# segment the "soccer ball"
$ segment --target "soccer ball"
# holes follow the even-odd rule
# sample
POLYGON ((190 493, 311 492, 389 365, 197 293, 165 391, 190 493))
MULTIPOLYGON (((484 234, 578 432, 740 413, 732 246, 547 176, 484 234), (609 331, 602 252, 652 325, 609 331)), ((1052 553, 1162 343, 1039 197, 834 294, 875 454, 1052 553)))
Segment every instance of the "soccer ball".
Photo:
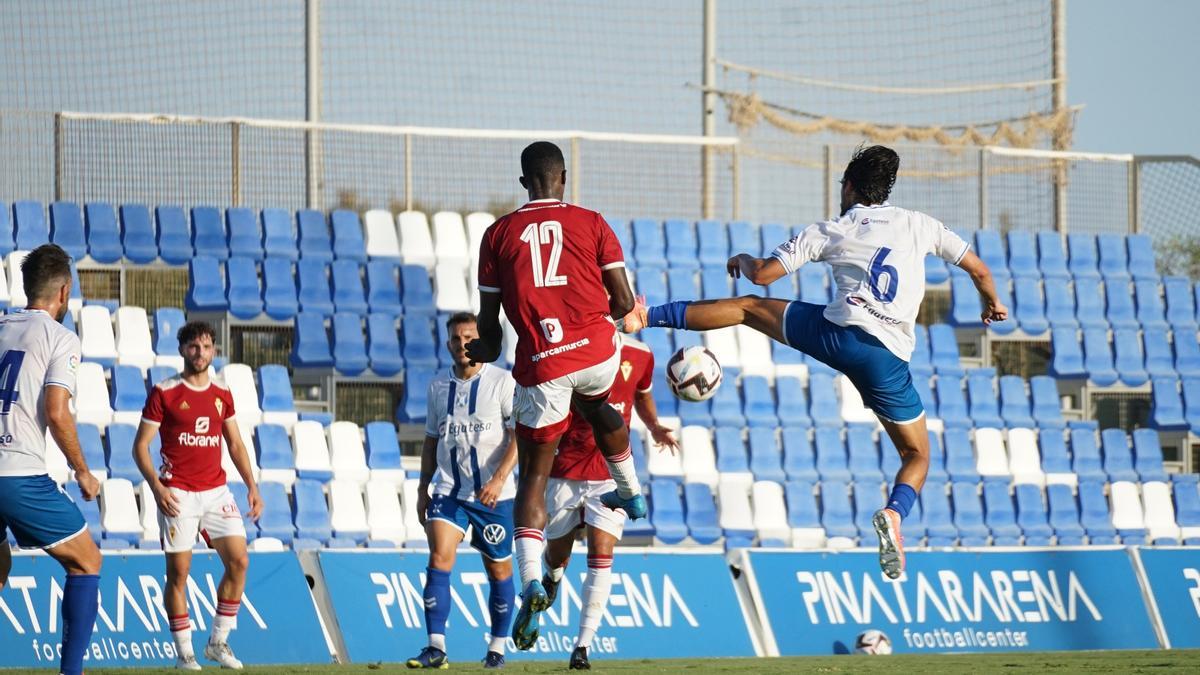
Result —
POLYGON ((713 396, 721 383, 723 375, 722 368, 715 356, 707 349, 701 346, 692 346, 678 350, 668 362, 666 375, 668 384, 673 394, 684 401, 697 402, 707 400, 713 396))
POLYGON ((858 635, 855 642, 855 652, 860 654, 875 655, 887 655, 892 653, 892 644, 889 638, 882 632, 876 629, 870 629, 858 635))

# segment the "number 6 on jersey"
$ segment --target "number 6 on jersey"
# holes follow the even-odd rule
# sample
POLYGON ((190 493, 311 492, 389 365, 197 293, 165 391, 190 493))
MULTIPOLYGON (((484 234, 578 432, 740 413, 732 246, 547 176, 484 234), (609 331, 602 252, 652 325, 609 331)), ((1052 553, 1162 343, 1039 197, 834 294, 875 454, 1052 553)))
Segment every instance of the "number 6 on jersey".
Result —
POLYGON ((557 270, 562 251, 563 232, 561 223, 557 221, 546 221, 541 223, 530 223, 523 231, 519 239, 529 244, 534 287, 540 287, 567 286, 567 277, 563 275, 557 275, 557 270), (550 256, 543 273, 541 246, 547 244, 551 244, 550 256))

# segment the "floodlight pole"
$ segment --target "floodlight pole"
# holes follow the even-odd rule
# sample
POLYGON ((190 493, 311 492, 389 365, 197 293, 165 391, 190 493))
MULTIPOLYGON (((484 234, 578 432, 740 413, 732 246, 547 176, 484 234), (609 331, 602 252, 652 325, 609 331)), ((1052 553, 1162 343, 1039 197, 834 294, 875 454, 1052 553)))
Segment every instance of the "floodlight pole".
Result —
MULTIPOLYGON (((1055 117, 1067 110, 1066 16, 1066 0, 1052 0, 1051 6, 1052 54, 1052 106, 1055 117)), ((1054 173, 1055 229, 1061 234, 1065 234, 1067 229, 1067 174, 1068 164, 1063 160, 1056 160, 1054 173)), ((1070 149, 1070 131, 1057 128, 1052 137, 1053 150, 1065 151, 1070 149)))
MULTIPOLYGON (((321 117, 320 36, 320 0, 305 0, 306 54, 305 84, 306 90, 306 121, 313 123, 320 122, 321 117)), ((305 164, 306 207, 313 209, 321 209, 320 190, 322 179, 321 152, 319 133, 316 129, 306 131, 305 164)))
MULTIPOLYGON (((717 0, 704 0, 703 42, 702 103, 702 122, 703 136, 711 137, 716 135, 716 122, 715 115, 717 103, 716 84, 716 46, 717 0)), ((714 210, 713 197, 716 154, 711 146, 705 144, 702 148, 701 177, 701 211, 703 219, 712 219, 714 210)))

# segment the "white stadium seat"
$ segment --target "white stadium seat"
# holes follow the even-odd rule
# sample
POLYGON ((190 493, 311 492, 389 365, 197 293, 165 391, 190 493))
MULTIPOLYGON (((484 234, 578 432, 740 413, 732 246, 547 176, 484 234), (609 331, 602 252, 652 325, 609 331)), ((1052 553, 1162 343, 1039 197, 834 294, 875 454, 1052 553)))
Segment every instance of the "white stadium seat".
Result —
POLYGON ((149 482, 144 481, 138 485, 139 507, 139 522, 142 529, 141 540, 159 540, 160 532, 157 503, 149 482))
POLYGON ((426 215, 422 212, 416 211, 404 211, 397 216, 400 245, 401 259, 404 264, 413 264, 432 269, 437 261, 426 215))
POLYGON ((410 548, 428 548, 428 544, 423 527, 419 521, 417 507, 419 479, 406 479, 402 487, 402 506, 404 513, 403 523, 406 535, 404 546, 410 548))
POLYGON ((771 355, 771 340, 765 334, 746 326, 740 325, 735 328, 739 351, 739 359, 741 363, 743 374, 763 376, 773 381, 776 371, 771 355))
POLYGON ((450 211, 442 211, 434 214, 433 219, 433 238, 436 258, 439 265, 448 265, 458 269, 461 274, 465 274, 470 267, 472 258, 469 248, 462 217, 459 213, 450 211))
POLYGON ((331 460, 335 480, 351 481, 360 486, 370 478, 371 473, 366 460, 363 438, 360 428, 356 423, 348 421, 335 421, 328 427, 329 445, 331 452, 331 460))
POLYGON ((280 552, 288 550, 280 539, 273 537, 258 537, 249 543, 249 550, 256 552, 280 552))
POLYGON ((1181 534, 1181 530, 1177 523, 1169 485, 1162 481, 1142 482, 1142 493, 1145 506, 1145 525, 1148 531, 1148 542, 1156 544, 1165 543, 1178 544, 1181 534))
POLYGON ((11 305, 11 290, 8 281, 8 275, 5 269, 5 265, 0 264, 0 306, 7 307, 11 305))
POLYGON ((877 424, 878 420, 876 416, 871 410, 866 408, 858 391, 847 377, 840 375, 836 378, 839 386, 841 416, 845 422, 859 422, 877 424))
POLYGON ((364 215, 364 237, 367 256, 371 259, 400 259, 401 255, 396 222, 390 211, 379 209, 368 210, 364 215))
POLYGON ((761 545, 791 546, 791 529, 787 520, 787 509, 782 485, 773 481, 756 481, 753 485, 752 492, 754 528, 756 531, 761 545))
POLYGON ((78 366, 76 377, 76 387, 74 399, 76 422, 80 424, 95 424, 103 432, 112 421, 113 413, 103 367, 98 363, 85 361, 78 366))
POLYGON ((369 532, 367 517, 359 482, 335 478, 329 484, 329 499, 331 524, 335 536, 364 540, 369 532))
POLYGON ((466 220, 466 228, 468 252, 471 260, 472 272, 476 272, 481 241, 486 230, 495 220, 495 216, 485 212, 474 212, 467 215, 466 220))
POLYGON ((518 338, 514 327, 501 312, 502 316, 503 338, 502 344, 505 361, 509 368, 515 362, 515 355, 518 338))
MULTIPOLYGON (((239 423, 238 430, 250 464, 252 473, 256 481, 260 480, 261 472, 257 462, 257 455, 253 439, 253 428, 239 423)), ((229 482, 244 482, 234 463, 227 443, 222 436, 222 466, 229 482)))
POLYGON ((991 428, 977 428, 974 434, 974 444, 976 452, 976 468, 979 474, 984 477, 1006 477, 1011 476, 1002 433, 999 429, 991 428))
MULTIPOLYGON (((669 477, 680 478, 684 477, 683 461, 680 455, 658 445, 648 433, 644 437, 644 444, 646 456, 647 470, 652 477, 669 477)), ((680 420, 676 417, 663 416, 659 418, 659 423, 674 430, 677 440, 680 436, 680 420)))
POLYGON ((1139 493, 1137 484, 1129 481, 1117 481, 1110 484, 1111 517, 1113 527, 1119 530, 1139 530, 1145 528, 1146 522, 1139 493))
POLYGON ((90 305, 84 307, 80 310, 79 335, 82 345, 82 356, 84 360, 93 360, 112 365, 117 359, 118 355, 112 320, 109 310, 105 307, 100 305, 90 305))
POLYGON ((681 447, 683 472, 685 483, 703 483, 712 488, 716 488, 721 476, 717 469, 715 452, 710 429, 702 426, 691 425, 682 427, 679 438, 681 447))
POLYGON ((738 346, 737 331, 733 326, 704 332, 705 345, 717 359, 723 368, 741 368, 740 350, 738 346))
POLYGON ((300 473, 313 472, 320 474, 332 474, 332 467, 330 455, 323 426, 318 422, 311 420, 298 421, 292 431, 295 462, 296 471, 300 473))
POLYGON ((230 363, 223 367, 220 374, 225 386, 230 390, 233 400, 236 419, 240 427, 251 429, 262 421, 262 414, 253 370, 247 365, 239 363, 230 363))
POLYGON ((172 368, 177 373, 182 372, 184 365, 184 358, 180 355, 168 355, 156 354, 154 366, 160 366, 172 368))
POLYGON ((17 250, 10 253, 7 257, 9 308, 23 308, 28 304, 23 285, 23 275, 21 271, 21 264, 30 251, 17 250))
POLYGON ((1015 484, 1034 484, 1040 487, 1046 484, 1046 476, 1042 470, 1036 430, 1025 428, 1011 428, 1008 432, 1009 467, 1015 484))
POLYGON ((466 279, 461 268, 454 265, 439 262, 435 268, 434 279, 435 302, 438 312, 447 313, 471 310, 471 298, 468 291, 466 279))
POLYGON ((406 541, 405 517, 397 490, 399 486, 393 481, 373 479, 366 484, 365 496, 366 500, 365 506, 370 539, 388 541, 401 545, 406 541))
POLYGON ((118 363, 137 366, 144 377, 150 367, 155 365, 156 355, 153 349, 149 320, 146 312, 142 307, 124 306, 119 308, 116 315, 115 337, 118 363))
POLYGON ((136 542, 143 538, 144 529, 141 522, 133 485, 127 479, 113 478, 102 483, 100 499, 101 523, 106 534, 136 542))
POLYGON ((719 526, 724 530, 756 531, 750 495, 751 487, 740 481, 731 481, 722 477, 718 490, 719 526))

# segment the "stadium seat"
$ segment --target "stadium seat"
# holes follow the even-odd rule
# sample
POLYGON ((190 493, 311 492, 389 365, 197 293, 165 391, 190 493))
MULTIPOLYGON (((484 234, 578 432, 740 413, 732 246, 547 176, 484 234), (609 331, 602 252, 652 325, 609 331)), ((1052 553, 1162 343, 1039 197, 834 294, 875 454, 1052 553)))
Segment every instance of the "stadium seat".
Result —
POLYGON ((1049 522, 1054 531, 1056 538, 1056 543, 1061 546, 1083 544, 1085 532, 1081 522, 1079 505, 1076 500, 1072 487, 1060 484, 1052 484, 1047 487, 1047 500, 1049 507, 1049 522))
POLYGON ((840 480, 827 480, 820 483, 821 517, 821 524, 828 538, 827 544, 831 548, 852 548, 857 537, 857 529, 854 523, 854 515, 847 482, 840 480))
POLYGON ((943 424, 937 414, 937 406, 931 385, 931 379, 928 377, 913 377, 913 385, 917 392, 929 420, 936 420, 936 424, 943 424))
MULTIPOLYGON (((735 327, 728 327, 704 332, 703 339, 705 347, 711 351, 723 368, 725 378, 731 381, 735 379, 741 368, 740 353, 737 340, 737 331, 735 327)), ((716 396, 720 396, 720 389, 716 396)))
POLYGON ((1200 492, 1197 487, 1197 482, 1192 480, 1193 476, 1182 476, 1177 474, 1172 477, 1174 504, 1177 521, 1181 528, 1181 536, 1184 545, 1193 546, 1200 544, 1200 492))
POLYGON ((1040 280, 1041 276, 1038 266, 1036 243, 1033 234, 1025 231, 1011 230, 1007 233, 1008 269, 1014 279, 1029 279, 1040 280))
MULTIPOLYGON (((714 431, 714 441, 717 458, 717 469, 724 478, 735 474, 743 478, 751 477, 745 442, 742 437, 742 430, 734 427, 723 427, 717 426, 714 431)), ((655 459, 651 458, 652 464, 655 459)))
MULTIPOLYGON (((106 441, 106 460, 109 471, 109 480, 116 479, 125 479, 136 485, 141 483, 144 479, 133 458, 133 450, 137 427, 126 424, 111 424, 104 430, 106 441)), ((157 458, 161 446, 157 434, 151 444, 150 453, 153 462, 157 458)))
POLYGON ((324 368, 333 366, 333 358, 325 325, 325 317, 320 314, 301 312, 295 316, 293 347, 289 357, 291 366, 301 368, 324 368))
POLYGON ((700 277, 703 299, 718 299, 730 297, 731 293, 729 278, 724 266, 706 266, 701 268, 700 277))
POLYGON ((299 234, 299 255, 301 259, 312 259, 328 262, 333 260, 333 251, 331 234, 324 214, 316 210, 306 209, 297 212, 296 217, 297 227, 299 234))
POLYGON ((1136 330, 1139 326, 1134 304, 1134 296, 1131 292, 1127 281, 1117 280, 1106 280, 1104 284, 1107 307, 1106 317, 1111 326, 1115 329, 1127 328, 1136 330))
POLYGON ((667 263, 665 252, 666 244, 661 224, 656 220, 645 218, 634 218, 631 224, 634 242, 633 257, 639 270, 648 266, 665 267, 667 263))
POLYGON ((1083 336, 1084 364, 1088 374, 1088 379, 1098 386, 1105 387, 1115 384, 1119 378, 1115 369, 1112 351, 1106 331, 1101 329, 1084 329, 1083 336))
MULTIPOLYGON (((1040 486, 1045 484, 1046 479, 1043 469, 1038 447, 1038 437, 1034 429, 1024 428, 1009 428, 1008 433, 1007 444, 1009 456, 1009 471, 1012 475, 1014 484, 1034 484, 1040 486)), ((1050 431, 1051 436, 1056 432, 1050 431)))
POLYGON ((263 423, 254 427, 254 446, 260 471, 261 481, 270 481, 290 487, 296 479, 295 459, 286 427, 275 424, 263 423))
POLYGON ((261 225, 263 233, 262 246, 265 256, 285 259, 294 262, 299 258, 297 239, 290 213, 284 209, 274 208, 266 208, 261 211, 261 225))
POLYGON ((781 432, 783 448, 783 468, 789 480, 798 480, 810 482, 818 481, 818 473, 816 469, 814 450, 807 429, 794 427, 790 428, 785 427, 781 432))
POLYGON ((1146 543, 1146 520, 1137 483, 1127 481, 1115 481, 1109 485, 1112 519, 1112 524, 1123 544, 1141 544, 1146 543))
MULTIPOLYGON (((102 538, 102 525, 99 505, 97 501, 88 501, 84 500, 78 484, 72 481, 64 484, 62 488, 70 498, 78 507, 84 518, 93 541, 99 544, 102 538)), ((14 545, 10 542, 10 547, 14 545)))
POLYGON ((1188 332, 1182 335, 1177 331, 1173 340, 1173 344, 1175 355, 1175 369, 1181 377, 1193 377, 1200 376, 1200 341, 1189 339, 1193 334, 1188 332))
POLYGON ((959 533, 960 545, 965 546, 984 546, 988 545, 989 530, 984 521, 984 516, 976 484, 972 482, 953 482, 951 494, 954 508, 954 516, 953 521, 959 533))
POLYGON ((439 263, 435 269, 435 306, 437 311, 449 313, 460 311, 470 311, 472 307, 471 296, 468 290, 465 278, 460 269, 450 264, 439 263))
POLYGON ((688 483, 703 483, 711 487, 715 487, 719 481, 720 475, 717 468, 716 457, 710 430, 706 427, 693 425, 681 427, 679 442, 681 446, 683 474, 684 480, 688 483))
POLYGON ((191 209, 192 227, 192 239, 191 244, 197 256, 204 256, 211 257, 219 261, 223 261, 229 258, 229 238, 219 210, 211 206, 198 206, 191 209))
POLYGON ((328 484, 329 494, 329 513, 333 536, 351 539, 357 544, 363 544, 371 534, 362 493, 362 485, 354 481, 335 478, 328 484))
POLYGON ((1169 326, 1166 320, 1165 307, 1157 280, 1139 280, 1134 283, 1134 293, 1136 300, 1136 318, 1143 329, 1165 329, 1169 326))
POLYGON ((1099 448, 1094 430, 1089 429, 1073 429, 1070 433, 1072 459, 1072 467, 1081 482, 1104 482, 1108 479, 1102 467, 1099 448))
POLYGON ((1022 532, 1018 525, 1012 497, 1009 493, 1008 483, 990 482, 984 482, 983 489, 985 512, 985 521, 992 534, 994 546, 1019 546, 1022 532))
POLYGON ((880 458, 874 435, 874 425, 859 423, 852 423, 847 426, 846 443, 848 450, 848 466, 854 481, 860 484, 883 482, 884 476, 880 469, 880 458))
POLYGON ((363 217, 364 241, 366 255, 371 260, 385 260, 398 262, 400 258, 400 246, 396 222, 390 211, 379 209, 374 209, 366 212, 363 217))
POLYGON ((1004 423, 1001 418, 998 398, 994 383, 995 369, 987 368, 980 368, 969 371, 967 378, 967 389, 970 403, 969 414, 976 427, 991 427, 998 428, 1003 427, 1004 423))
POLYGON ((222 312, 228 309, 229 303, 226 294, 226 285, 221 263, 216 257, 198 255, 188 260, 188 287, 185 300, 185 307, 189 310, 212 312, 222 312))
MULTIPOLYGON (((1077 331, 1073 328, 1053 328, 1051 334, 1051 350, 1053 355, 1048 371, 1053 377, 1059 379, 1080 379, 1088 376, 1088 370, 1085 366, 1083 351, 1077 331)), ((1101 333, 1096 331, 1096 338, 1101 333)), ((1112 375, 1115 381, 1115 370, 1112 375)))
POLYGON ((1039 268, 1043 277, 1048 280, 1066 280, 1071 277, 1064 252, 1062 239, 1060 233, 1049 231, 1043 231, 1037 233, 1037 240, 1039 256, 1039 268))
MULTIPOLYGON (((458 212, 444 211, 433 214, 433 235, 434 251, 438 264, 448 265, 463 270, 468 270, 473 255, 478 256, 477 244, 473 252, 468 251, 468 245, 462 217, 458 212)), ((405 229, 402 233, 403 249, 407 253, 414 242, 412 237, 406 237, 410 231, 405 229)), ((413 232, 413 236, 419 237, 420 233, 419 229, 413 232)), ((425 246, 421 241, 420 246, 425 246)), ((490 215, 486 218, 491 219, 490 215)))
MULTIPOLYGON (((418 265, 428 270, 434 267, 438 259, 426 214, 419 211, 403 211, 397 217, 397 227, 399 235, 401 261, 406 265, 418 265)), ((465 234, 462 229, 462 222, 460 216, 457 223, 458 229, 457 240, 452 246, 451 241, 454 237, 452 230, 452 219, 443 217, 439 226, 446 229, 443 248, 448 256, 453 255, 460 256, 461 266, 465 267, 469 260, 466 248, 465 234)), ((437 214, 435 214, 435 225, 438 221, 437 214)))
POLYGON ((785 485, 788 524, 791 529, 791 540, 793 548, 810 550, 824 548, 826 544, 826 533, 820 522, 818 505, 812 482, 792 480, 785 485))
MULTIPOLYGON (((667 290, 669 300, 695 300, 702 297, 697 272, 694 267, 673 267, 667 271, 667 290)), ((639 291, 643 290, 639 287, 639 291)))
POLYGON ((1147 531, 1147 543, 1158 545, 1179 545, 1181 536, 1181 529, 1176 522, 1174 507, 1172 502, 1170 486, 1165 481, 1151 481, 1142 483, 1141 487, 1144 504, 1145 527, 1147 531))
POLYGON ((1011 477, 1010 465, 1002 433, 998 428, 976 428, 974 434, 974 440, 976 459, 976 471, 985 479, 1003 479, 1006 484, 1011 477))
MULTIPOLYGON (((1014 306, 1013 315, 1018 325, 1023 332, 1031 336, 1041 335, 1047 331, 1051 325, 1046 316, 1045 301, 1039 280, 1035 278, 1025 277, 1013 279, 1014 297, 1014 306)), ((1074 319, 1070 317, 1072 324, 1074 319)), ((1063 296, 1067 294, 1058 293, 1063 296)))
MULTIPOLYGON (((189 261, 194 255, 191 232, 186 215, 182 208, 175 206, 160 206, 155 209, 157 228, 157 244, 159 255, 165 263, 172 265, 180 265, 189 261)), ((127 241, 126 246, 127 255, 129 251, 127 241)))
POLYGON ((298 537, 313 539, 325 543, 332 535, 332 527, 329 510, 322 483, 315 480, 300 479, 293 487, 293 515, 298 537))
POLYGON ((1067 242, 1070 256, 1068 265, 1071 275, 1076 280, 1091 280, 1100 278, 1095 236, 1090 234, 1067 234, 1067 242))
POLYGON ((231 393, 237 418, 243 427, 252 428, 261 422, 262 414, 253 369, 244 364, 227 364, 221 369, 220 374, 222 380, 231 393))
POLYGON ((421 266, 404 264, 400 269, 400 274, 403 306, 406 314, 416 312, 431 313, 435 312, 434 297, 428 270, 421 266))
POLYGON ((1042 466, 1048 484, 1060 484, 1073 486, 1077 485, 1078 479, 1072 468, 1071 459, 1067 449, 1064 433, 1061 428, 1043 428, 1038 437, 1042 466))
POLYGON ((947 263, 939 257, 935 256, 926 256, 924 260, 925 282, 927 286, 938 286, 945 283, 949 278, 950 272, 947 263))
POLYGON ((366 337, 360 315, 348 312, 338 312, 332 316, 331 326, 334 366, 339 373, 349 376, 360 375, 369 365, 366 342, 366 337))
POLYGON ((264 289, 263 294, 264 310, 270 318, 280 321, 290 320, 299 312, 296 277, 293 263, 287 259, 268 256, 262 264, 262 273, 264 289))
POLYGON ((730 244, 730 255, 736 255, 740 253, 748 253, 756 256, 761 250, 761 241, 757 226, 744 221, 729 222, 728 229, 730 244))
POLYGON ((698 266, 698 245, 696 231, 691 221, 679 219, 669 219, 664 222, 664 227, 666 239, 666 258, 671 268, 694 268, 698 266))
POLYGON ((649 306, 664 304, 673 298, 669 294, 667 282, 664 273, 664 269, 658 266, 650 266, 637 269, 636 283, 637 292, 645 297, 645 303, 649 306))
MULTIPOLYGON (((927 431, 930 447, 930 459, 928 473, 928 479, 937 482, 946 482, 949 478, 946 468, 946 456, 940 435, 934 431, 927 431)), ((900 459, 893 443, 886 433, 880 433, 880 453, 884 479, 889 480, 893 478, 900 465, 900 459)))
POLYGON ((13 203, 13 221, 15 236, 16 250, 31 251, 41 245, 50 242, 50 236, 43 205, 39 201, 27 200, 21 200, 13 203))
POLYGON ((423 525, 420 523, 416 506, 417 502, 419 479, 406 479, 401 487, 401 502, 404 513, 404 522, 407 538, 404 544, 405 548, 415 548, 425 550, 429 548, 423 525))
POLYGON ((964 371, 959 361, 959 352, 957 340, 954 330, 949 324, 934 324, 929 327, 928 331, 931 348, 931 358, 932 364, 938 374, 957 378, 962 376, 964 371))
MULTIPOLYGON (((1045 300, 1045 315, 1050 329, 1077 329, 1079 324, 1076 318, 1076 309, 1074 291, 1067 289, 1064 280, 1047 280, 1047 287, 1051 292, 1043 293, 1045 300), (1062 284, 1056 287, 1058 292, 1054 292, 1054 284, 1062 284)), ((1020 304, 1020 296, 1016 301, 1020 304)))
POLYGON ((975 452, 968 433, 967 429, 946 429, 942 437, 946 458, 946 471, 952 481, 978 481, 980 477, 976 467, 976 461, 975 452))
POLYGON ((147 207, 139 204, 125 204, 120 207, 121 235, 124 257, 136 264, 147 264, 158 258, 159 253, 156 230, 147 207))
POLYGON ((846 423, 875 423, 877 419, 876 415, 866 407, 856 387, 844 376, 839 376, 836 380, 839 392, 840 406, 840 416, 846 423))
POLYGON ((290 507, 290 501, 284 485, 273 481, 264 481, 259 485, 263 508, 258 523, 260 537, 277 539, 290 546, 296 534, 290 507))
POLYGON ((280 424, 289 430, 297 420, 290 379, 286 366, 274 364, 264 364, 257 369, 257 383, 258 401, 264 423, 280 424))
MULTIPOLYGON (((1073 283, 1077 322, 1084 329, 1090 328, 1104 330, 1109 329, 1109 324, 1105 314, 1105 305, 1100 293, 1096 293, 1098 285, 1094 280, 1077 280, 1073 283)), ((1116 309, 1119 314, 1121 308, 1119 299, 1116 309)))
POLYGON ((1128 269, 1134 280, 1157 280, 1157 274, 1152 240, 1148 235, 1140 234, 1126 236, 1125 240, 1128 256, 1128 269))
POLYGON ((112 410, 112 421, 137 426, 140 422, 147 395, 147 387, 141 372, 136 366, 128 365, 117 365, 112 368, 110 401, 112 410))
MULTIPOLYGON (((76 423, 78 438, 82 453, 92 475, 100 482, 105 481, 109 476, 104 446, 99 428, 91 424, 76 423)), ((54 440, 51 435, 50 442, 54 440)), ((63 461, 65 466, 65 455, 63 461)))
POLYGON ((781 483, 787 479, 782 466, 782 453, 775 432, 775 428, 753 427, 749 430, 750 469, 758 481, 774 481, 781 483))
POLYGON ((688 483, 684 485, 684 493, 686 500, 686 509, 681 503, 677 504, 677 486, 673 481, 657 480, 652 483, 651 496, 654 505, 653 520, 659 539, 665 542, 670 539, 676 543, 689 535, 696 544, 708 545, 716 542, 722 535, 717 509, 710 486, 702 483, 688 483), (678 523, 683 521, 686 510, 686 525, 681 535, 678 523), (661 515, 667 526, 665 537, 659 519, 661 515), (660 496, 664 498, 660 505, 660 496))
POLYGON ((367 259, 367 254, 362 225, 356 212, 344 209, 333 210, 329 217, 333 236, 333 251, 335 259, 353 261, 357 263, 364 263, 367 259))
POLYGON ((411 372, 412 368, 423 367, 432 369, 437 367, 438 361, 435 352, 437 348, 434 342, 433 332, 429 319, 419 314, 414 316, 406 316, 402 322, 403 350, 403 357, 411 372))
POLYGON ((50 219, 49 240, 61 247, 76 261, 80 261, 88 255, 88 250, 82 211, 77 203, 65 201, 51 203, 50 208, 50 219))
POLYGON ((118 355, 114 331, 109 311, 106 307, 95 305, 83 307, 79 314, 79 334, 82 345, 82 357, 85 362, 93 362, 109 368, 117 362, 118 355))
POLYGON ((930 483, 926 484, 920 496, 920 501, 922 516, 922 524, 928 535, 927 545, 932 548, 955 546, 958 536, 958 530, 953 524, 951 507, 947 494, 947 483, 930 483))
POLYGON ((179 359, 180 369, 182 366, 182 358, 179 354, 179 346, 177 338, 177 331, 187 322, 183 310, 172 307, 160 307, 154 311, 154 350, 158 358, 157 364, 162 366, 164 357, 168 359, 179 359))
POLYGON ((979 229, 975 233, 975 252, 988 267, 994 277, 1006 277, 1010 276, 1007 260, 1000 233, 996 230, 979 229))
POLYGON ((1041 490, 1038 486, 1027 484, 1019 484, 1014 487, 1017 507, 1017 522, 1024 536, 1024 544, 1030 546, 1050 546, 1054 532, 1049 523, 1048 510, 1041 490))
MULTIPOLYGON (((160 535, 160 527, 158 521, 158 510, 152 489, 148 482, 144 481, 136 490, 140 504, 139 515, 139 524, 142 530, 140 537, 139 548, 152 548, 155 543, 161 548, 160 535)), ((258 534, 257 525, 246 517, 247 523, 247 539, 251 539, 258 534)))
POLYGON ((1113 344, 1115 355, 1115 367, 1121 382, 1127 386, 1136 387, 1143 385, 1148 381, 1149 377, 1144 367, 1145 361, 1141 340, 1136 330, 1126 329, 1115 329, 1113 333, 1113 344))
POLYGON ((1169 336, 1165 329, 1144 329, 1142 336, 1144 347, 1146 373, 1150 378, 1161 377, 1174 377, 1176 373, 1173 361, 1173 354, 1169 336))
POLYGON ((1184 431, 1188 429, 1188 422, 1185 416, 1184 402, 1179 390, 1179 381, 1173 377, 1157 377, 1152 380, 1152 391, 1150 421, 1154 428, 1163 431, 1184 431))
POLYGON ((1117 234, 1101 234, 1096 237, 1099 251, 1099 268, 1104 280, 1129 281, 1130 277, 1129 272, 1125 236, 1117 234))
POLYGON ((775 371, 775 366, 771 358, 771 339, 765 334, 747 326, 740 325, 735 328, 739 354, 738 358, 742 376, 761 376, 769 379, 774 377, 775 371))
POLYGON ((1080 521, 1086 532, 1090 543, 1094 545, 1117 543, 1116 537, 1117 533, 1110 515, 1109 505, 1104 492, 1104 486, 1103 482, 1081 481, 1078 488, 1080 511, 1080 521))
POLYGON ((258 218, 253 210, 245 207, 229 207, 225 213, 225 224, 228 234, 227 249, 231 257, 247 257, 256 261, 262 260, 264 256, 263 245, 263 234, 259 226, 258 218))
POLYGON ((1184 408, 1183 415, 1193 434, 1200 434, 1200 378, 1194 377, 1185 377, 1182 381, 1182 388, 1184 408))
POLYGON ((780 245, 792 239, 793 235, 790 227, 777 223, 762 223, 759 228, 759 235, 761 247, 761 252, 759 257, 769 258, 780 245))
POLYGON ((967 413, 967 403, 962 388, 961 382, 957 377, 945 376, 938 376, 937 381, 938 416, 943 422, 946 428, 967 428, 972 425, 967 413))
POLYGON ((1004 425, 1010 427, 1034 427, 1035 423, 1030 411, 1030 400, 1025 389, 1025 381, 1020 377, 1013 375, 1006 375, 999 378, 1000 414, 1004 421, 1004 425))
POLYGON ((909 368, 914 377, 930 378, 933 373, 933 367, 931 359, 928 331, 924 325, 916 324, 914 328, 914 348, 909 361, 909 368))
POLYGON ((727 549, 752 546, 756 533, 754 522, 752 503, 750 497, 751 486, 741 482, 723 479, 718 488, 719 523, 725 537, 725 547, 727 549))
POLYGON ((327 316, 334 313, 334 305, 332 299, 329 276, 329 263, 321 260, 302 257, 297 266, 298 299, 300 312, 318 314, 327 316))
POLYGON ((129 480, 115 478, 104 482, 101 486, 100 501, 100 516, 105 538, 112 538, 132 543, 143 539, 143 528, 139 514, 134 486, 129 480))
POLYGON ((399 422, 416 423, 423 423, 427 413, 427 391, 429 383, 433 377, 433 373, 429 370, 423 368, 408 371, 405 378, 403 399, 398 407, 397 414, 399 422))
POLYGON ((791 528, 788 523, 786 503, 782 483, 767 480, 758 480, 752 486, 753 522, 758 538, 758 545, 762 547, 778 547, 782 548, 791 546, 791 528))
POLYGON ((846 449, 840 428, 826 427, 817 429, 815 433, 816 467, 822 481, 840 481, 845 482, 851 479, 846 449))
POLYGON ((394 316, 388 314, 372 313, 367 316, 367 337, 368 341, 367 352, 371 370, 380 376, 389 377, 399 374, 404 366, 400 345, 399 336, 394 316))
MULTIPOLYGON (((969 275, 957 268, 953 268, 950 275, 951 293, 951 301, 950 324, 959 327, 979 327, 983 325, 981 317, 982 306, 979 294, 969 275)), ((999 276, 996 284, 1007 283, 1007 277, 999 276)))
POLYGON ((398 546, 403 544, 407 537, 404 522, 404 515, 396 482, 372 478, 365 486, 365 512, 369 539, 373 541, 388 541, 398 546))
POLYGON ((334 307, 336 312, 349 312, 359 314, 365 314, 368 310, 360 264, 352 260, 338 258, 330 266, 334 307))
POLYGON ((297 474, 301 480, 310 479, 321 481, 328 481, 333 475, 330 453, 324 429, 318 422, 307 420, 297 421, 292 430, 293 449, 297 474))
POLYGON ((10 207, 7 203, 0 201, 0 257, 6 257, 15 250, 14 231, 12 219, 12 211, 10 207))
POLYGON ((396 429, 390 421, 374 421, 363 426, 367 463, 371 473, 371 480, 383 480, 398 484, 407 476, 402 466, 400 449, 396 429))
POLYGON ((1166 307, 1166 319, 1174 330, 1195 333, 1197 328, 1196 310, 1191 281, 1184 277, 1168 276, 1163 278, 1163 285, 1166 307))
POLYGON ((800 267, 799 275, 800 301, 822 305, 832 301, 832 290, 829 286, 828 266, 824 264, 810 263, 800 267))
POLYGON ((227 301, 230 313, 236 318, 247 320, 255 318, 263 312, 263 302, 259 274, 255 261, 251 258, 238 255, 231 258, 225 265, 226 277, 228 281, 227 301))
POLYGON ((371 477, 371 471, 367 463, 362 432, 356 423, 349 421, 334 421, 327 429, 334 479, 351 481, 360 486, 371 477))
POLYGON ((117 309, 114 338, 118 363, 137 367, 143 375, 155 364, 156 357, 153 347, 148 318, 144 309, 132 306, 124 306, 117 309))
POLYGON ((400 296, 398 270, 396 263, 386 260, 373 260, 367 264, 366 269, 367 304, 371 312, 375 312, 396 315, 402 314, 404 310, 400 296))
POLYGON ((725 223, 713 220, 701 220, 696 224, 697 238, 699 245, 699 262, 703 265, 723 266, 729 258, 729 243, 727 229, 725 223))

